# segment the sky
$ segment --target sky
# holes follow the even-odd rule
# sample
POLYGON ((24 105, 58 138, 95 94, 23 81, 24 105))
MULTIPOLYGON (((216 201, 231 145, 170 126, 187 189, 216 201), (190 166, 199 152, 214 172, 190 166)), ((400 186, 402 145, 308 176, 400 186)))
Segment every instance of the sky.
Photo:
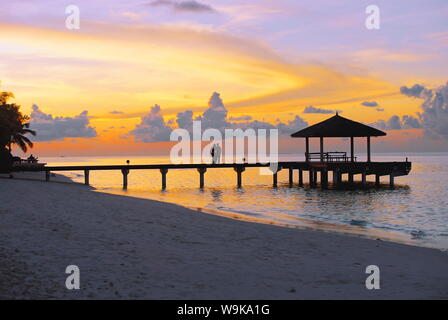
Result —
POLYGON ((0 91, 13 91, 24 112, 31 115, 31 125, 38 133, 34 152, 44 155, 70 155, 167 154, 170 130, 178 127, 190 129, 192 120, 201 120, 211 128, 279 128, 282 135, 281 152, 289 153, 302 147, 303 142, 289 140, 287 134, 330 117, 337 111, 343 116, 386 130, 389 135, 374 144, 374 151, 448 151, 448 21, 448 2, 444 0, 312 0, 297 1, 291 0, 261 1, 213 0, 183 1, 160 0, 148 1, 88 0, 53 1, 12 0, 2 4, 0 15, 0 91), (368 29, 365 24, 370 15, 365 10, 371 4, 379 8, 379 29, 368 29), (66 20, 73 14, 65 11, 70 4, 79 7, 79 29, 68 29, 66 20))

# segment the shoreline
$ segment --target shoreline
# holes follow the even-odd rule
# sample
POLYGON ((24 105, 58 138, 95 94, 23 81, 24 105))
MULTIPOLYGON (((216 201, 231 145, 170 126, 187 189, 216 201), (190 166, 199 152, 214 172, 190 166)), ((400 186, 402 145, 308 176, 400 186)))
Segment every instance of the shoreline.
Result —
POLYGON ((1 264, 0 281, 0 298, 16 298, 111 299, 115 298, 160 299, 420 299, 448 299, 448 255, 440 250, 344 235, 328 232, 275 226, 238 220, 196 211, 170 203, 100 192, 92 192, 92 188, 77 184, 53 183, 16 179, 1 179, 0 184, 7 187, 0 190, 4 202, 0 208, 3 223, 0 248, 1 264), (70 264, 80 265, 82 290, 74 292, 65 289, 65 267, 70 264), (378 265, 382 273, 382 289, 372 291, 365 288, 365 267, 372 264, 378 265), (20 192, 25 192, 27 201, 20 201, 20 192))

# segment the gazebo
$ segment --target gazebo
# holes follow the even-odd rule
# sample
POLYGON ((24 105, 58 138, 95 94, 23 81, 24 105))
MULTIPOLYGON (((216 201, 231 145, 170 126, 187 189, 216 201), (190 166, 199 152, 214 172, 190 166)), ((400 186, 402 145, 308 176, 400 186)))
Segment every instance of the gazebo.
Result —
POLYGON ((355 162, 356 158, 354 152, 354 143, 355 137, 365 137, 367 140, 367 162, 371 162, 371 137, 386 136, 385 132, 358 122, 345 118, 336 113, 333 117, 311 126, 292 134, 291 137, 296 138, 305 138, 306 142, 306 149, 305 156, 306 162, 313 160, 320 160, 320 162, 336 162, 340 161, 347 162, 355 162), (327 137, 350 138, 350 157, 347 157, 346 152, 324 152, 324 138, 327 137), (310 153, 310 138, 320 138, 320 153, 310 153))

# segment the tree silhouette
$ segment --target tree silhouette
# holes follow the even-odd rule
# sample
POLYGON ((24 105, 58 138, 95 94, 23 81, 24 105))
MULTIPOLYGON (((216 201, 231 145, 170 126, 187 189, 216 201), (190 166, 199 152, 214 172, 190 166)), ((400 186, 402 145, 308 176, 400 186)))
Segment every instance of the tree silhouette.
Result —
POLYGON ((24 152, 28 151, 28 147, 32 148, 33 144, 29 138, 25 136, 27 134, 36 135, 35 131, 29 129, 29 122, 30 118, 26 115, 23 115, 20 111, 20 105, 13 103, 12 104, 8 103, 9 98, 15 98, 12 92, 0 92, 0 148, 8 147, 10 152, 13 144, 18 145, 20 149, 24 152))

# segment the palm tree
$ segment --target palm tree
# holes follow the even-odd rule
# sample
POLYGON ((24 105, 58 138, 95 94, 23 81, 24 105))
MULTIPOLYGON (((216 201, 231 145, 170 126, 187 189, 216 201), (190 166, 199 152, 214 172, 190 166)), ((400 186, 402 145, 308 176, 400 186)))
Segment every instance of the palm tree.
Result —
POLYGON ((27 152, 29 146, 31 148, 33 147, 33 143, 29 138, 24 135, 29 134, 36 136, 36 132, 30 129, 29 128, 29 123, 25 123, 18 126, 19 127, 13 129, 11 133, 11 138, 8 145, 10 153, 12 150, 12 144, 17 144, 21 150, 25 153, 27 152))
POLYGON ((0 92, 0 143, 1 143, 0 147, 8 146, 10 153, 13 144, 17 144, 24 153, 28 150, 28 147, 33 147, 33 144, 29 138, 25 136, 27 134, 36 135, 35 131, 29 129, 30 124, 29 123, 30 118, 26 115, 23 115, 20 111, 20 105, 14 104, 15 103, 9 104, 8 100, 15 97, 11 92, 0 92))

